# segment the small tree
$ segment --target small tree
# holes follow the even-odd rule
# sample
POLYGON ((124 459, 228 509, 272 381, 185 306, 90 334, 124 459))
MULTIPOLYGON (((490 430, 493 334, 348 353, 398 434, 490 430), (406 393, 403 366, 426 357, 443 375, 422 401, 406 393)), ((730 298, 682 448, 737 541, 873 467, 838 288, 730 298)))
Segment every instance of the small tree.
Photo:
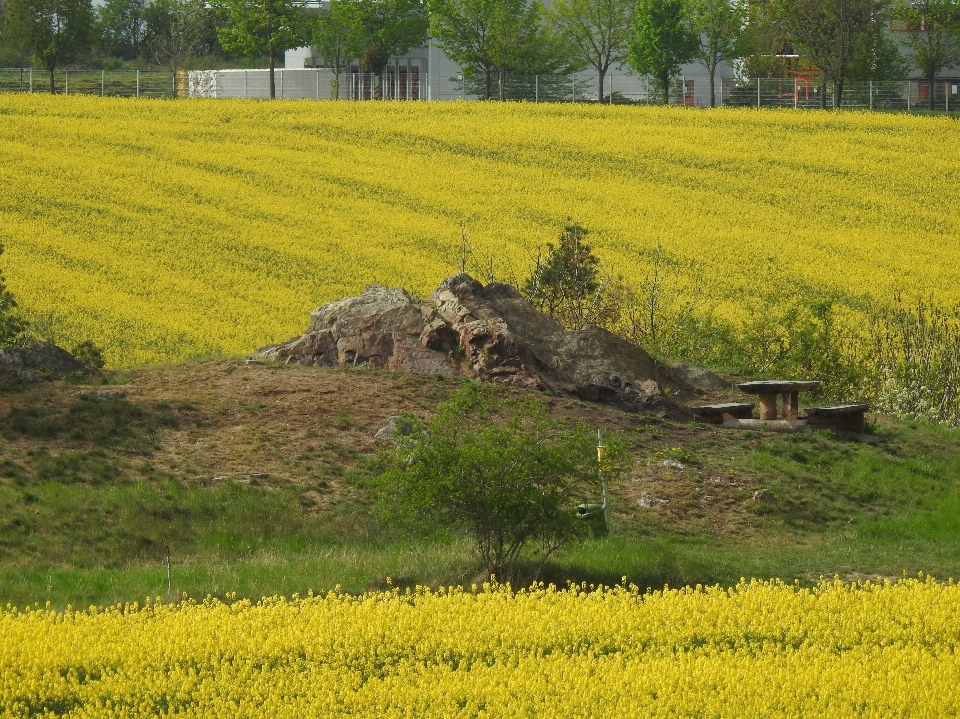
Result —
POLYGON ((728 61, 750 54, 750 49, 749 6, 747 0, 690 0, 691 21, 694 29, 699 34, 699 48, 695 57, 708 71, 710 87, 710 106, 714 107, 716 103, 715 92, 715 72, 721 62, 728 61))
POLYGON ((600 274, 599 260, 584 241, 587 231, 575 222, 568 222, 561 233, 557 245, 548 244, 545 257, 539 256, 530 277, 524 283, 521 290, 525 297, 531 301, 538 310, 551 316, 567 329, 580 329, 589 324, 604 326, 608 323, 608 315, 613 309, 608 304, 607 284, 600 274))
POLYGON ((661 91, 663 104, 668 104, 671 79, 679 73, 681 66, 694 60, 699 49, 699 36, 691 24, 685 0, 639 0, 634 19, 634 31, 628 54, 628 62, 633 69, 642 74, 653 76, 661 91))
POLYGON ((277 58, 285 51, 305 44, 308 30, 302 3, 295 0, 215 0, 210 4, 226 13, 226 24, 217 31, 220 43, 227 52, 251 56, 267 56, 269 63, 270 98, 275 100, 275 68, 277 58))
MULTIPOLYGON (((535 547, 535 580, 551 555, 561 547, 586 535, 588 527, 574 515, 577 503, 599 495, 596 438, 587 425, 574 425, 550 419, 541 403, 530 396, 512 399, 502 387, 489 384, 468 384, 440 407, 427 428, 409 417, 408 437, 397 437, 398 447, 386 453, 387 468, 378 481, 387 509, 396 516, 417 521, 433 520, 448 528, 468 532, 487 571, 503 581, 517 577, 517 562, 525 548, 535 547)), ((614 455, 620 457, 623 451, 614 446, 614 455)))
POLYGON ((943 69, 956 67, 960 62, 960 0, 899 0, 893 11, 894 18, 906 31, 905 44, 910 50, 909 59, 929 82, 929 109, 934 110, 934 79, 943 69))

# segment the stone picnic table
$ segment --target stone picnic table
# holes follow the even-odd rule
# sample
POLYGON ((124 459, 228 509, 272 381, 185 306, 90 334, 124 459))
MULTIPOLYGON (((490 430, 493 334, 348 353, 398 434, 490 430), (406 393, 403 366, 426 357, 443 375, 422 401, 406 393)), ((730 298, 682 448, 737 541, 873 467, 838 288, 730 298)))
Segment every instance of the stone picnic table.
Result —
POLYGON ((738 384, 739 389, 745 393, 758 395, 760 420, 772 420, 779 419, 796 420, 799 416, 799 408, 798 397, 800 392, 816 390, 820 385, 820 381, 789 381, 774 380, 770 381, 755 381, 738 384), (782 396, 782 411, 778 414, 777 407, 777 394, 782 396))

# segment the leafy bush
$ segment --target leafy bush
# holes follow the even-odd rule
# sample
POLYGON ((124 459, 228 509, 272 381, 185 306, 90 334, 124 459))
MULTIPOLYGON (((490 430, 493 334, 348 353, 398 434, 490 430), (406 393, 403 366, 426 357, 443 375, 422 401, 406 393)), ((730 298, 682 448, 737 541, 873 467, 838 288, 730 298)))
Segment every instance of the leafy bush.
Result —
MULTIPOLYGON (((385 452, 386 469, 377 482, 389 515, 409 521, 437 521, 443 526, 470 533, 487 571, 503 581, 517 577, 518 561, 524 551, 531 548, 535 580, 549 557, 559 548, 586 535, 588 527, 574 515, 578 502, 596 498, 600 491, 596 440, 592 429, 584 424, 572 424, 551 419, 538 399, 528 396, 514 398, 496 384, 466 384, 454 397, 440 406, 433 420, 426 427, 412 417, 400 423, 408 434, 397 434, 395 448, 385 452)), ((608 455, 615 466, 624 453, 618 444, 608 442, 608 455)))
MULTIPOLYGON (((5 278, 0 273, 0 348, 23 345, 28 324, 17 309, 18 305, 12 293, 8 291, 5 285, 5 278)), ((0 255, 4 249, 0 244, 0 255)))

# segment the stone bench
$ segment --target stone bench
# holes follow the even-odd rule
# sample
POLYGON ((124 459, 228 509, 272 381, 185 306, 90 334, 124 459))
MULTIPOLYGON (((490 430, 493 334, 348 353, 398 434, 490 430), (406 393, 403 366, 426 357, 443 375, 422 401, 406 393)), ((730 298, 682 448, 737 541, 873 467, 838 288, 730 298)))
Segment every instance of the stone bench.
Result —
POLYGON ((694 418, 697 422, 713 424, 722 424, 724 417, 739 419, 748 419, 752 417, 752 411, 755 404, 747 403, 725 403, 700 406, 691 408, 694 413, 694 418))
POLYGON ((837 431, 843 430, 863 434, 865 430, 864 414, 870 407, 866 404, 851 404, 826 407, 815 407, 806 409, 808 424, 811 429, 833 429, 837 431))

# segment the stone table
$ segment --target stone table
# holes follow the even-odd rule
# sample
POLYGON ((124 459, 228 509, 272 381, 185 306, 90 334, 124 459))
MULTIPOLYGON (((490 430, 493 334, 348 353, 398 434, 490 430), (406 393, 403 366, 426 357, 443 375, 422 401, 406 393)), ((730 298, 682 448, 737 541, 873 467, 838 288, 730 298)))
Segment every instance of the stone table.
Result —
POLYGON ((799 416, 799 410, 798 397, 800 392, 816 390, 820 385, 820 381, 791 381, 774 380, 770 381, 756 381, 743 383, 738 385, 739 389, 745 393, 758 395, 760 407, 760 420, 770 420, 779 419, 796 420, 799 416), (777 403, 777 394, 782 396, 782 410, 778 414, 777 403))

